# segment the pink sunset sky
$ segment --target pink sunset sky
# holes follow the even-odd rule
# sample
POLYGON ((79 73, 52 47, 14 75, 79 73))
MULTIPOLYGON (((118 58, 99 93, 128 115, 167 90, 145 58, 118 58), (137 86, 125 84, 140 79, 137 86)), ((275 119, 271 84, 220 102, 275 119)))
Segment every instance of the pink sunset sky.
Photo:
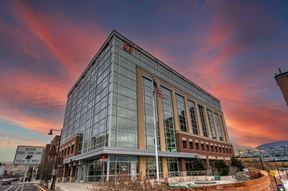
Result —
POLYGON ((12 160, 17 144, 32 144, 43 145, 52 139, 47 134, 50 128, 62 129, 67 94, 73 84, 113 29, 118 31, 219 99, 221 102, 232 143, 237 146, 255 147, 259 144, 288 139, 288 110, 283 98, 274 78, 274 73, 280 68, 288 71, 288 6, 287 1, 226 1, 158 1, 118 1, 114 0, 104 1, 44 1, 29 0, 15 1, 1 0, 0 5, 0 156, 0 161, 12 160))

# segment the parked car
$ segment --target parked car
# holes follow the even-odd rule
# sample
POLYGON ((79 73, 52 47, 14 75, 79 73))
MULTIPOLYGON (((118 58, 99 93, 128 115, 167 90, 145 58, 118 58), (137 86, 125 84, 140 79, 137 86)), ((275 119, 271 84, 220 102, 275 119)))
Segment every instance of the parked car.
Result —
POLYGON ((11 179, 7 178, 6 178, 2 180, 2 185, 10 185, 11 183, 11 179))

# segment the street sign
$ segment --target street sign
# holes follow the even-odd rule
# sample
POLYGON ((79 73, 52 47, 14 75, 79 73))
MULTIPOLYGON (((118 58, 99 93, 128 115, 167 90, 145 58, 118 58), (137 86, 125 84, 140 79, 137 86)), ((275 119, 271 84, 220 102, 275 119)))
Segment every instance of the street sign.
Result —
POLYGON ((273 176, 278 176, 278 172, 275 170, 270 170, 270 175, 273 176))
POLYGON ((14 161, 13 163, 16 165, 39 165, 41 161, 43 149, 43 147, 35 146, 18 146, 17 149, 15 156, 14 161))

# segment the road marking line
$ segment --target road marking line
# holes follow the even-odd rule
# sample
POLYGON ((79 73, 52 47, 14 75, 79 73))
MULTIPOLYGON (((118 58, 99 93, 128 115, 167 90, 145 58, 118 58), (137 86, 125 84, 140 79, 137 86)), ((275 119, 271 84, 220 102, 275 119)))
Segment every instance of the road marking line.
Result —
POLYGON ((3 191, 8 191, 9 189, 13 187, 13 185, 10 186, 10 187, 3 191))
MULTIPOLYGON (((60 186, 58 186, 59 188, 65 191, 70 191, 60 186)), ((55 187, 56 187, 56 186, 55 185, 55 187)))
POLYGON ((21 185, 20 184, 17 188, 17 189, 14 190, 17 191, 20 189, 21 185))
POLYGON ((40 190, 45 191, 47 191, 41 187, 37 184, 35 184, 40 190))

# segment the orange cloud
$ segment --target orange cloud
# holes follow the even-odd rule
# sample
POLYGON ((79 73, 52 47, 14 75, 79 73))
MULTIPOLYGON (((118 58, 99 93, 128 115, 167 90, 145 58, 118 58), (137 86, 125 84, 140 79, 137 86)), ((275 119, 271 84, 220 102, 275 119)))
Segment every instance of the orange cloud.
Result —
POLYGON ((62 128, 62 121, 58 121, 50 115, 45 114, 47 110, 47 112, 52 112, 63 113, 64 105, 66 101, 67 83, 58 82, 55 80, 50 78, 37 75, 33 75, 22 73, 15 73, 12 75, 8 75, 4 77, 2 81, 0 81, 0 86, 1 92, 5 92, 0 94, 0 118, 4 119, 17 124, 23 127, 31 129, 42 132, 47 132, 47 129, 54 128, 62 128), (40 112, 44 112, 43 116, 40 112))

